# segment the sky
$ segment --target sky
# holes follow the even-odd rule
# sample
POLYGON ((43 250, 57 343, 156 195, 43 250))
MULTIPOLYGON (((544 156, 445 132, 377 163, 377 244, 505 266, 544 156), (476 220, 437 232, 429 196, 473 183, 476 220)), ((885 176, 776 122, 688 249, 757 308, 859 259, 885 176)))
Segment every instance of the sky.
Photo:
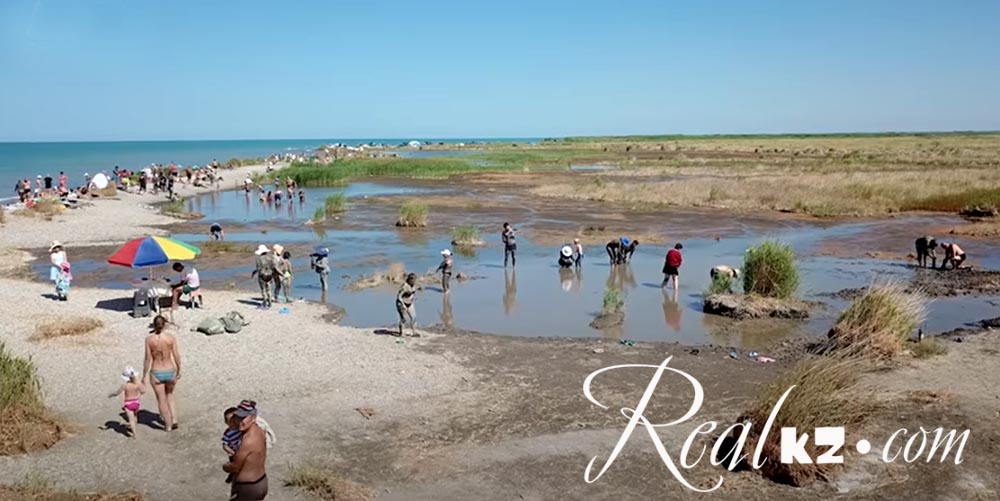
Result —
POLYGON ((268 2, 245 1, 3 0, 0 4, 0 141, 315 138, 401 138, 550 137, 574 135, 1000 130, 1000 1, 685 1, 384 1, 376 0, 268 2))

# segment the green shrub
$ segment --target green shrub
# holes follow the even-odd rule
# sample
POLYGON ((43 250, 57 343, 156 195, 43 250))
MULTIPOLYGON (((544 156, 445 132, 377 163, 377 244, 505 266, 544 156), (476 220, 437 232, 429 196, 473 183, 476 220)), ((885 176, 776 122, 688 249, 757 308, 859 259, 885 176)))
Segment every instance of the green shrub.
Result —
POLYGON ((429 208, 426 204, 414 201, 408 201, 401 206, 398 212, 398 217, 396 222, 396 226, 405 227, 426 227, 429 208))
POLYGON ((480 242, 479 231, 475 225, 464 225, 456 228, 453 232, 453 244, 458 245, 473 245, 480 242))
POLYGON ((33 362, 29 359, 14 356, 7 350, 4 344, 0 341, 0 415, 7 411, 28 409, 33 410, 42 408, 42 391, 41 382, 33 362))
POLYGON ((346 211, 346 206, 347 198, 344 193, 335 193, 337 194, 332 194, 326 197, 324 204, 325 213, 327 216, 346 211))
POLYGON ((183 199, 178 198, 171 201, 167 203, 162 206, 162 212, 168 214, 177 215, 182 214, 186 212, 183 199))
POLYGON ((312 220, 315 223, 321 223, 325 221, 326 217, 326 212, 325 207, 318 207, 315 211, 312 220))
MULTIPOLYGON (((280 177, 291 177, 298 184, 305 187, 338 186, 352 179, 371 177, 444 177, 455 174, 485 170, 467 159, 440 157, 438 158, 354 158, 338 160, 328 164, 312 162, 299 162, 278 171, 273 175, 280 177)), ((500 168, 490 170, 504 170, 500 168)))
POLYGON ((608 314, 618 312, 623 308, 624 304, 622 291, 616 288, 607 288, 604 293, 603 299, 602 312, 608 314))
POLYGON ((829 333, 829 337, 835 348, 872 358, 881 359, 891 358, 902 352, 905 342, 915 331, 926 315, 926 301, 922 295, 907 292, 903 286, 896 283, 888 282, 872 285, 842 313, 829 333))
POLYGON ((792 297, 798 287, 799 279, 794 253, 789 245, 769 240, 747 250, 744 261, 743 270, 743 284, 745 293, 775 298, 784 299, 792 297))
POLYGON ((711 282, 704 294, 706 297, 719 294, 726 294, 731 293, 735 281, 729 274, 720 274, 713 277, 711 282))

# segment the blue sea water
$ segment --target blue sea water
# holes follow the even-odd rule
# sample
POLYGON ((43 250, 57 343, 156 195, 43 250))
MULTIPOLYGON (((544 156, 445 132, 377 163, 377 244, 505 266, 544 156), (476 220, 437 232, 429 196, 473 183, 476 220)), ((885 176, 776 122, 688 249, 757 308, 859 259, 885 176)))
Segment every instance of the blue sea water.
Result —
POLYGON ((0 201, 15 196, 14 184, 19 179, 50 175, 55 179, 62 170, 68 175, 70 187, 83 184, 86 172, 92 175, 103 171, 109 173, 117 166, 124 169, 134 170, 153 163, 189 165, 204 165, 217 158, 222 163, 231 158, 252 158, 291 152, 306 153, 321 145, 336 143, 355 145, 370 143, 396 145, 415 139, 427 142, 461 143, 484 142, 532 141, 536 139, 510 138, 472 139, 468 138, 435 139, 422 138, 364 138, 360 139, 314 139, 246 140, 165 141, 79 142, 42 142, 0 143, 0 201))

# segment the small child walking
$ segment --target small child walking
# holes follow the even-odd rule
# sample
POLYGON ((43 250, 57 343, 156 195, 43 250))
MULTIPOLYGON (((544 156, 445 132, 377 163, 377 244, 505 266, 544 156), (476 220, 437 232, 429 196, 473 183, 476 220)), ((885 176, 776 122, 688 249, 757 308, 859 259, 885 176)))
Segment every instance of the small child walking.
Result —
POLYGON ((141 406, 141 395, 144 394, 145 388, 139 381, 135 370, 131 366, 127 366, 121 375, 124 382, 117 391, 109 395, 109 399, 122 394, 122 409, 126 414, 129 426, 129 433, 126 435, 135 439, 136 433, 137 417, 137 413, 141 406))

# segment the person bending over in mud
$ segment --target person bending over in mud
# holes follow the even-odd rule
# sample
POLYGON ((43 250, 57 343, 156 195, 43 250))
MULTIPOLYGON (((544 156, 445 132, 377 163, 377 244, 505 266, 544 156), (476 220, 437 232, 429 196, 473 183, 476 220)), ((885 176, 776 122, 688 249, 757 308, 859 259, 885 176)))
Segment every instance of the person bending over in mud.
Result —
POLYGON ((628 238, 622 237, 623 238, 611 240, 607 243, 605 248, 609 258, 609 263, 612 267, 621 261, 623 242, 627 242, 628 238))
POLYGON ((621 264, 628 263, 634 253, 636 248, 639 244, 639 240, 633 240, 628 243, 624 243, 629 239, 623 239, 623 244, 621 252, 621 264))
POLYGON ((399 315, 398 336, 403 336, 404 324, 408 323, 410 328, 412 337, 419 337, 415 330, 415 303, 416 291, 423 289, 416 285, 416 275, 413 273, 409 273, 398 291, 396 298, 396 307, 399 315))
POLYGON ((512 227, 509 222, 503 223, 502 236, 502 241, 504 245, 504 267, 506 267, 508 263, 508 257, 512 266, 516 266, 516 248, 517 250, 515 231, 512 227))
POLYGON ((168 321, 161 314, 153 319, 153 333, 145 339, 145 357, 143 373, 142 386, 152 383, 157 402, 160 415, 165 431, 176 430, 179 426, 175 403, 174 392, 176 384, 181 376, 181 360, 178 343, 174 336, 164 332, 168 321))
POLYGON ((710 272, 710 276, 713 280, 717 277, 722 276, 728 277, 734 279, 738 279, 740 274, 740 270, 726 265, 718 265, 711 268, 710 272))
POLYGON ((915 240, 916 255, 917 254, 918 267, 926 267, 928 256, 931 260, 931 268, 936 268, 936 259, 935 250, 938 246, 938 244, 933 236, 923 236, 915 240))
POLYGON ((947 242, 941 244, 942 249, 944 250, 945 254, 941 268, 941 270, 946 270, 948 265, 951 264, 953 269, 957 269, 961 268, 962 264, 966 259, 966 254, 962 248, 953 242, 947 242))
POLYGON ((442 280, 441 278, 442 290, 445 294, 450 292, 450 279, 452 275, 453 261, 451 251, 446 249, 441 252, 443 259, 437 270, 437 271, 441 272, 442 280))

